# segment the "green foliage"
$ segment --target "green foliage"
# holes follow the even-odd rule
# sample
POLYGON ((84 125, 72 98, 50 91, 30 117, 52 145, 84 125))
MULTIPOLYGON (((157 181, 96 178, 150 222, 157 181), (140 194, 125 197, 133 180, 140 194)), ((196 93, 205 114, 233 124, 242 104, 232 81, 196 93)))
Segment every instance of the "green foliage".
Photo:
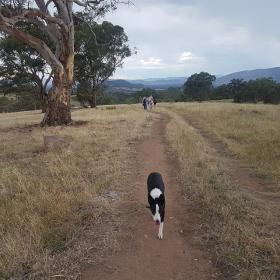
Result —
POLYGON ((239 103, 256 103, 261 102, 275 104, 280 104, 280 85, 278 84, 270 78, 263 78, 261 79, 251 80, 247 82, 240 80, 232 80, 230 84, 234 98, 234 102, 239 103))
POLYGON ((1 114, 2 112, 6 112, 8 107, 10 103, 9 99, 5 96, 1 96, 3 97, 0 97, 0 110, 1 114))
MULTIPOLYGON (((34 98, 37 99, 36 103, 43 103, 43 96, 46 95, 46 90, 44 82, 45 76, 49 75, 48 67, 46 63, 36 51, 29 46, 22 43, 12 36, 8 35, 3 35, 0 40, 0 58, 1 62, 0 67, 1 89, 4 94, 11 94, 24 92, 31 87, 34 94, 34 98)), ((52 46, 45 34, 43 34, 35 25, 24 23, 20 23, 18 28, 28 33, 49 43, 49 44, 52 49, 52 46)), ((32 104, 28 95, 26 103, 23 101, 21 96, 21 102, 16 104, 10 104, 12 108, 9 107, 8 111, 14 110, 31 109, 27 104, 32 104)), ((32 101, 33 105, 34 101, 32 101)))
POLYGON ((231 90, 232 94, 233 94, 234 102, 236 102, 240 103, 241 101, 241 94, 240 94, 243 87, 245 86, 246 82, 242 79, 233 79, 228 85, 231 90))
POLYGON ((101 25, 84 16, 80 15, 78 16, 83 18, 83 20, 77 20, 76 24, 75 43, 76 54, 75 55, 75 77, 76 81, 79 85, 78 90, 79 97, 82 103, 89 103, 90 107, 95 107, 95 94, 96 96, 96 102, 98 102, 98 91, 106 80, 114 73, 117 68, 122 66, 123 60, 131 55, 131 51, 127 44, 128 40, 123 28, 106 21, 104 21, 101 25))
POLYGON ((184 86, 184 101, 196 101, 213 100, 234 99, 234 102, 239 103, 256 103, 261 102, 265 103, 278 104, 280 103, 280 84, 279 84, 270 78, 266 78, 251 80, 247 82, 242 79, 234 79, 227 85, 222 85, 218 87, 213 88, 212 83, 215 77, 207 73, 193 74, 187 81, 184 86))
MULTIPOLYGON (((1 37, 0 44, 0 52, 1 62, 0 73, 1 77, 7 80, 15 80, 19 84, 23 78, 25 84, 27 79, 28 79, 30 83, 35 83, 37 82, 34 78, 38 77, 40 73, 44 73, 47 67, 46 63, 35 50, 17 40, 15 37, 9 35, 5 35, 1 37)), ((32 35, 37 37, 41 39, 45 39, 45 35, 35 26, 30 24, 21 24, 20 29, 26 31, 32 35)))
POLYGON ((263 99, 262 101, 266 104, 280 104, 280 86, 278 83, 277 87, 274 87, 269 90, 265 92, 263 92, 263 99))
POLYGON ((104 88, 102 87, 92 90, 88 84, 89 83, 83 82, 78 85, 77 89, 77 93, 76 95, 77 99, 81 105, 82 106, 86 108, 89 106, 93 108, 97 105, 95 104, 104 105, 112 104, 112 98, 104 93, 104 88))
POLYGON ((228 85, 221 85, 221 86, 213 88, 214 89, 210 92, 209 99, 212 100, 217 100, 232 99, 233 97, 232 91, 230 86, 228 85))
POLYGON ((187 100, 201 101, 208 100, 210 94, 213 87, 212 83, 216 80, 216 77, 206 72, 202 72, 198 74, 196 73, 189 77, 184 85, 184 99, 187 100))

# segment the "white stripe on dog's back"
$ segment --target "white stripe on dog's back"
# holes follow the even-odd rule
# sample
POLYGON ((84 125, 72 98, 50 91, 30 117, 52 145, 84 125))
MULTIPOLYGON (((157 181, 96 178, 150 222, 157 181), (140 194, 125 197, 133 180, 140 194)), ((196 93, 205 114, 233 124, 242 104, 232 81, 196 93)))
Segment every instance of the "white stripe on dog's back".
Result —
POLYGON ((159 213, 159 207, 157 203, 156 206, 156 213, 159 213))
POLYGON ((156 188, 154 188, 150 193, 151 197, 154 199, 159 198, 162 193, 162 191, 160 189, 156 188))

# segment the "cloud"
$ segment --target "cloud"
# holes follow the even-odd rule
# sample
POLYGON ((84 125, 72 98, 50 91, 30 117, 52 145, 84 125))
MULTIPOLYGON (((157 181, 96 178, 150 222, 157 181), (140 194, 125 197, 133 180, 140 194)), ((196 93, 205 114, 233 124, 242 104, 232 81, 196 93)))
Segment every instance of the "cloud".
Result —
POLYGON ((147 59, 141 59, 140 61, 142 65, 147 66, 161 66, 162 64, 162 59, 158 58, 149 57, 151 58, 147 59))
POLYGON ((202 62, 205 60, 201 57, 197 56, 193 53, 189 51, 186 51, 181 54, 179 59, 179 63, 186 64, 197 64, 202 62))
POLYGON ((180 62, 182 63, 194 60, 195 57, 194 56, 192 53, 193 52, 186 51, 188 52, 184 52, 182 53, 180 58, 179 61, 180 62))

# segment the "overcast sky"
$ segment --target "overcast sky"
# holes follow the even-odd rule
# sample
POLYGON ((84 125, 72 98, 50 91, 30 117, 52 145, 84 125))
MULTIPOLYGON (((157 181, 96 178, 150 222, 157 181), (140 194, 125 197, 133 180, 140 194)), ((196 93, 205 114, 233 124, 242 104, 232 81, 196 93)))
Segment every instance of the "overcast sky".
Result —
POLYGON ((133 0, 134 5, 127 6, 125 5, 119 6, 118 10, 106 16, 106 19, 116 24, 123 26, 129 38, 130 46, 137 48, 138 54, 126 60, 123 68, 117 71, 114 78, 124 78, 128 79, 185 76, 201 71, 207 71, 211 73, 220 75, 242 70, 280 66, 280 19, 279 15, 280 7, 280 0, 236 0, 232 1, 222 0, 133 0))

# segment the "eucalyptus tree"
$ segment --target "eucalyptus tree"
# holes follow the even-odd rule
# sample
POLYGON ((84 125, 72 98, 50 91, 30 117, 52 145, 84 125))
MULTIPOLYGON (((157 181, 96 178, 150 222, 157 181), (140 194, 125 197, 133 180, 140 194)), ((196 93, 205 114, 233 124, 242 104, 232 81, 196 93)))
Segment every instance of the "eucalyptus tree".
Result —
POLYGON ((115 25, 109 22, 105 21, 103 23, 99 24, 85 17, 82 21, 78 19, 76 26, 75 57, 75 79, 78 83, 78 89, 80 89, 78 93, 81 101, 86 102, 92 107, 96 107, 96 95, 101 90, 102 86, 107 79, 112 76, 115 71, 118 67, 121 67, 125 58, 131 56, 131 51, 128 45, 128 38, 121 26, 115 25))
POLYGON ((34 48, 49 65, 53 73, 53 87, 49 94, 48 101, 48 106, 41 125, 62 125, 71 123, 70 100, 70 95, 72 90, 74 66, 74 15, 75 7, 80 10, 90 13, 93 18, 100 17, 111 9, 115 9, 119 1, 117 0, 94 0, 90 1, 82 0, 0 0, 0 30, 8 34, 13 36, 18 40, 32 48, 34 48), (54 46, 53 51, 46 41, 25 31, 22 27, 22 23, 29 23, 35 25, 48 36, 54 46))
POLYGON ((184 85, 184 97, 191 100, 199 101, 203 101, 208 99, 211 91, 213 87, 213 83, 216 79, 216 77, 206 72, 200 72, 199 74, 197 73, 190 76, 187 80, 184 85))

